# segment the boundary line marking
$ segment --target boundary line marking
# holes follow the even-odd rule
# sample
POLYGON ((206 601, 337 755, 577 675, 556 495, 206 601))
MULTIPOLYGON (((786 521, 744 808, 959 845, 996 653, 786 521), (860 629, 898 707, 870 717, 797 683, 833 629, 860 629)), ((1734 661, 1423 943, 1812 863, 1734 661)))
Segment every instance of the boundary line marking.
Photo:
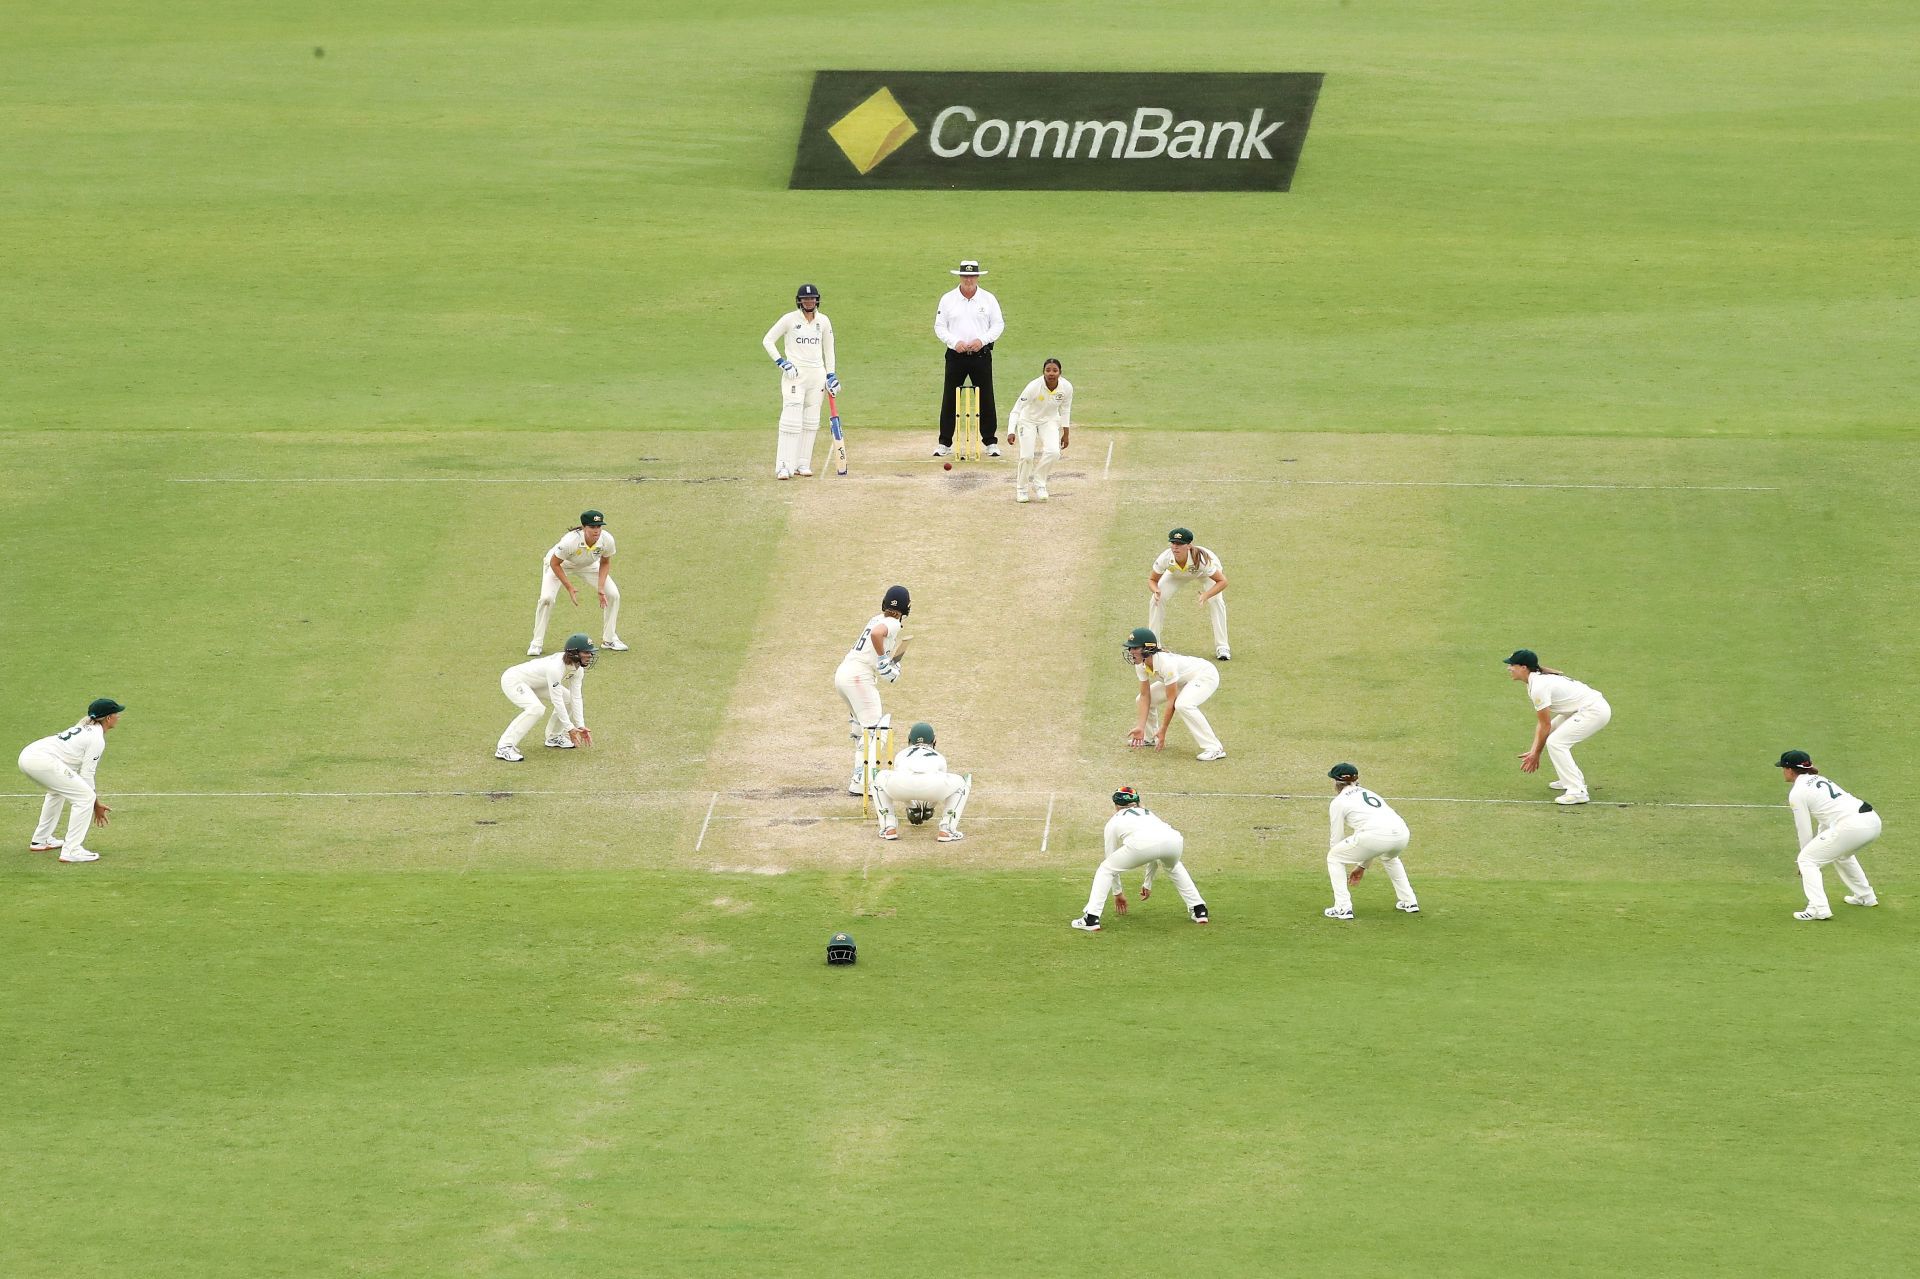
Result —
POLYGON ((1724 492, 1772 493, 1781 491, 1776 487, 1743 485, 1665 485, 1657 484, 1458 481, 1318 480, 1260 477, 1182 478, 1180 484, 1227 484, 1342 487, 1497 489, 1724 492))
POLYGON ((174 484, 425 484, 448 483, 503 484, 610 484, 695 478, 700 480, 741 479, 745 477, 679 477, 628 475, 622 476, 549 477, 469 477, 465 476, 383 477, 169 477, 166 482, 174 484))
MULTIPOLYGON (((622 800, 652 799, 658 802, 684 803, 698 792, 671 789, 495 790, 418 790, 321 792, 299 791, 207 791, 111 792, 123 798, 220 799, 514 798, 529 797, 597 797, 622 800)), ((1595 800, 1597 807, 1782 811, 1787 805, 1738 802, 1595 800)), ((1320 793, 1246 792, 1154 790, 1154 794, 1176 798, 1211 798, 1268 800, 1286 802, 1327 802, 1330 796, 1320 793)), ((1484 805, 1556 805, 1553 799, 1427 796, 1401 796, 1394 797, 1393 803, 1479 804, 1484 805)), ((711 811, 719 796, 747 800, 779 798, 741 790, 713 791, 709 809, 709 821, 754 821, 758 817, 717 815, 711 811)), ((1047 797, 1049 820, 1058 792, 1030 790, 993 790, 994 797, 1047 797)), ((0 799, 42 799, 45 791, 0 793, 0 799)), ((869 820, 862 817, 826 816, 807 820, 869 820)), ((1004 817, 1000 820, 1028 820, 1004 817)))
POLYGON ((719 792, 715 791, 712 796, 696 842, 694 851, 698 853, 701 849, 719 797, 719 792))

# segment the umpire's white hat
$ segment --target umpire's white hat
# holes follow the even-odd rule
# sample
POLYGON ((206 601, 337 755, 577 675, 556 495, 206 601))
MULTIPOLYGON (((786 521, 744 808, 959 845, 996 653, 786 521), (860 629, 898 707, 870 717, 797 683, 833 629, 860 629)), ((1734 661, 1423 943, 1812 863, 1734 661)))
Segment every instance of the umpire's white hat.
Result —
POLYGON ((962 259, 958 268, 950 271, 950 274, 958 276, 980 276, 989 273, 982 269, 978 261, 971 259, 962 259))

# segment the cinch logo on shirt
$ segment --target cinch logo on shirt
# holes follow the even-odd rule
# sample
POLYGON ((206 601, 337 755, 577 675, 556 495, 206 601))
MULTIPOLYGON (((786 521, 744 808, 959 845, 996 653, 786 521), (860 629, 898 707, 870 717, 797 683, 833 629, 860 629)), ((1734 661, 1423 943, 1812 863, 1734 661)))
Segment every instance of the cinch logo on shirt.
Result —
POLYGON ((1093 73, 831 72, 816 72, 790 184, 792 188, 1251 190, 1288 191, 1323 79, 1320 73, 1093 73))

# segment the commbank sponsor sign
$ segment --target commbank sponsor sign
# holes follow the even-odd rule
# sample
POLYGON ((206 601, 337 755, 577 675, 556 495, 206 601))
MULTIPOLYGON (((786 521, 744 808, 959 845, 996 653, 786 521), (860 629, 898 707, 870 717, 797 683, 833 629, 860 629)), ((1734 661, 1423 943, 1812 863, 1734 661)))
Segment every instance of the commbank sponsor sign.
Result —
POLYGON ((1154 190, 1183 191, 1289 191, 1323 78, 1320 73, 1215 73, 818 71, 815 76, 790 183, 790 188, 1154 190))

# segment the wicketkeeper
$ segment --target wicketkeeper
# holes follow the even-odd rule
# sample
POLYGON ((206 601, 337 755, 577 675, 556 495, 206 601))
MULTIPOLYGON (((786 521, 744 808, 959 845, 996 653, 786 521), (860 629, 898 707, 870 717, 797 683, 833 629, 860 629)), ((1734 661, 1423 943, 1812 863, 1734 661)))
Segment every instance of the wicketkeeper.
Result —
POLYGON ((881 770, 874 781, 873 796, 882 840, 897 840, 899 835, 894 806, 906 803, 910 819, 917 825, 933 812, 940 812, 937 842, 957 842, 965 837, 958 827, 970 792, 971 778, 951 773, 946 758, 936 749, 934 728, 922 721, 910 729, 907 750, 899 756, 893 768, 881 770))

